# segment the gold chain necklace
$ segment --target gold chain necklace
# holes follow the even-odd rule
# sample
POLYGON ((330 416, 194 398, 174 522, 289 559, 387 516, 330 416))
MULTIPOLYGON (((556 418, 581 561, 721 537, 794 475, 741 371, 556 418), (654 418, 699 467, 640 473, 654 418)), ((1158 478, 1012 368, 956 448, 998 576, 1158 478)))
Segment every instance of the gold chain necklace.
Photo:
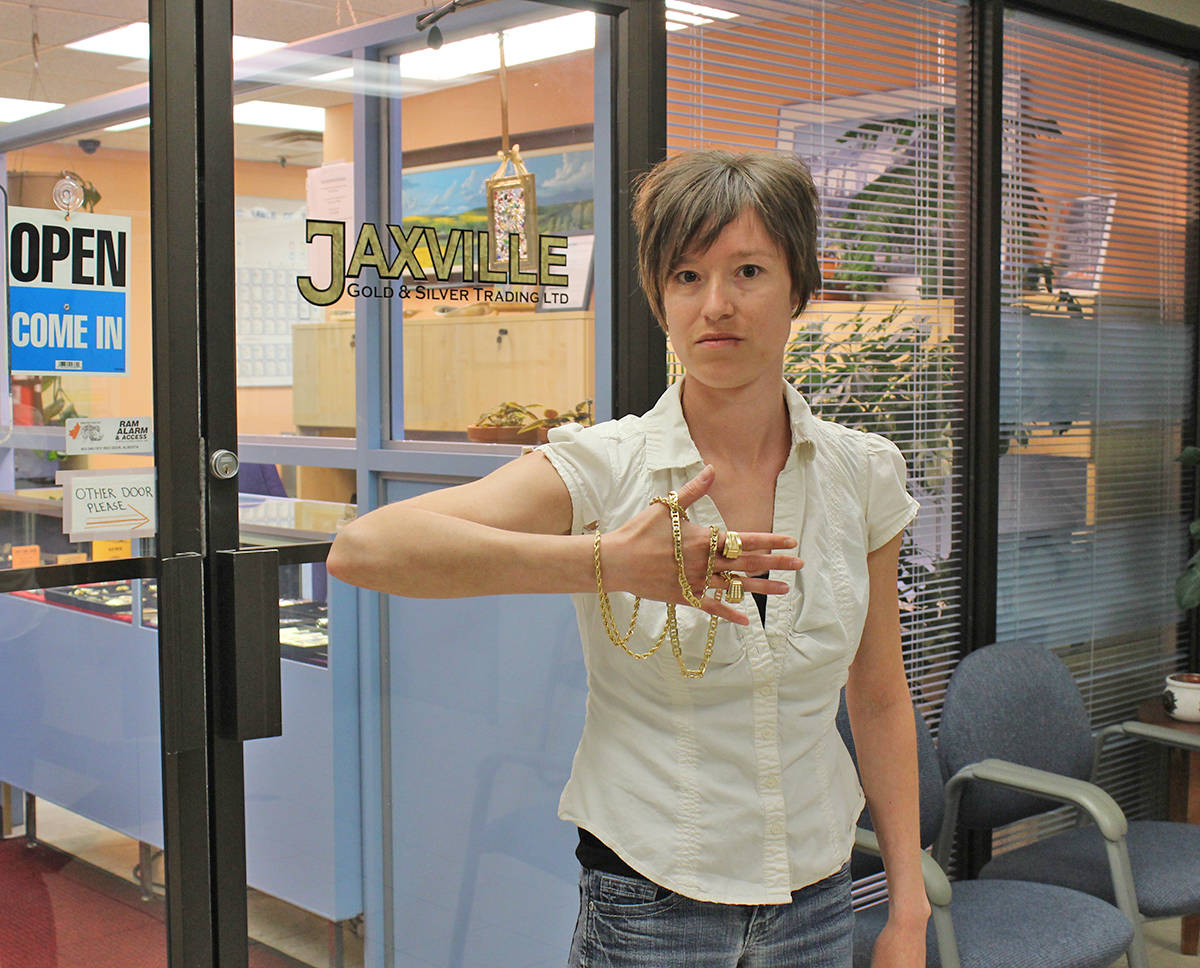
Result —
MULTIPOLYGON (((603 587, 600 551, 601 534, 598 526, 594 538, 594 565, 601 615, 606 633, 613 644, 635 659, 646 659, 655 654, 666 637, 670 637, 673 653, 684 678, 700 678, 704 675, 712 655, 719 618, 715 615, 710 618, 703 657, 699 666, 694 670, 686 667, 678 634, 676 607, 674 603, 667 603, 665 627, 649 651, 641 653, 629 649, 627 645, 636 627, 641 598, 636 596, 628 630, 622 635, 617 627, 612 613, 610 600, 603 587)), ((664 504, 670 511, 675 560, 680 587, 685 600, 695 608, 703 607, 701 601, 693 592, 687 579, 683 553, 681 524, 688 516, 686 510, 679 504, 676 492, 670 490, 665 497, 655 497, 651 503, 664 504)), ((706 588, 713 574, 719 535, 718 528, 709 525, 710 536, 705 578, 702 588, 706 588)), ((722 597, 722 590, 716 589, 713 597, 719 602, 722 597)))

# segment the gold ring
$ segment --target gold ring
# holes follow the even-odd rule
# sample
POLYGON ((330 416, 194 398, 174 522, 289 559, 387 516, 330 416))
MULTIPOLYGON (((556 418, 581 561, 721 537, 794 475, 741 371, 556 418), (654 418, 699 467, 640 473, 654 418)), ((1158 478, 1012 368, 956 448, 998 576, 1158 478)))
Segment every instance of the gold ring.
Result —
POLYGON ((733 560, 739 557, 742 553, 742 542, 739 533, 735 531, 729 530, 726 533, 722 555, 729 560, 733 560))
POLYGON ((744 597, 744 588, 741 578, 732 572, 725 571, 720 575, 728 581, 729 586, 724 599, 729 603, 736 604, 740 603, 744 597))

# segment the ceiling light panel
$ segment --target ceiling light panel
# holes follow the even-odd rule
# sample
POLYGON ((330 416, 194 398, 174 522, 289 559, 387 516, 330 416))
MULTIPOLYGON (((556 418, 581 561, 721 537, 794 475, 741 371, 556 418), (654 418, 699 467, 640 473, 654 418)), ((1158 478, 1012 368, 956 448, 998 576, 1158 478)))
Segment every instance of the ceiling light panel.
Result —
POLYGON ((62 103, 0 97, 0 122, 11 122, 30 117, 63 107, 62 103))
POLYGON ((149 125, 150 120, 147 116, 140 118, 106 127, 104 130, 112 132, 118 132, 130 130, 149 125))
MULTIPOLYGON (((64 45, 69 49, 105 54, 135 60, 145 60, 149 58, 149 28, 147 22, 138 21, 64 45)), ((285 46, 282 42, 233 35, 233 60, 259 54, 285 46)))
POLYGON ((235 104, 233 110, 233 119, 235 124, 240 124, 318 132, 323 132, 325 128, 325 112, 323 108, 283 102, 255 100, 235 104))
POLYGON ((708 21, 717 20, 728 20, 735 19, 737 15, 731 12, 708 6, 691 3, 686 0, 665 0, 665 5, 668 11, 676 11, 682 14, 704 18, 708 21))
MULTIPOLYGON (((595 39, 595 15, 588 11, 512 28, 504 31, 505 62, 509 67, 593 48, 595 39)), ((425 49, 400 55, 400 65, 402 77, 428 80, 447 80, 499 70, 499 47, 497 34, 491 33, 444 44, 439 50, 425 49)))

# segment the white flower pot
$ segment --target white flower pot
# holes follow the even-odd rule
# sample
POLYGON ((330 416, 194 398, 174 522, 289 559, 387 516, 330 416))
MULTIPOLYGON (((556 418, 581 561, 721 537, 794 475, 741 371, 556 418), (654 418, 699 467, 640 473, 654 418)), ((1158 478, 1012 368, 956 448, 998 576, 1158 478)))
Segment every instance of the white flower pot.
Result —
POLYGON ((1169 716, 1182 721, 1193 722, 1200 722, 1200 673, 1179 673, 1166 676, 1166 687, 1162 696, 1164 707, 1169 716))

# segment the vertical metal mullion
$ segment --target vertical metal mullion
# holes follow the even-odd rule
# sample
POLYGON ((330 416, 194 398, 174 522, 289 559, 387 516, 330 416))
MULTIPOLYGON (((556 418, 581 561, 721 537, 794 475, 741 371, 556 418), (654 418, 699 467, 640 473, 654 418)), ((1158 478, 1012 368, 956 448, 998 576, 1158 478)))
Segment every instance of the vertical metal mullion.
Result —
MULTIPOLYGON (((970 186, 966 353, 966 451, 965 500, 963 647, 968 653, 995 640, 997 618, 1000 376, 1003 71, 1004 0, 976 0, 970 11, 970 186)), ((963 838, 959 864, 968 876, 974 876, 991 855, 991 837, 989 832, 970 832, 963 838)))
POLYGON ((643 412, 651 407, 666 386, 666 341, 637 282, 637 235, 630 218, 633 178, 666 156, 667 138, 665 6, 663 0, 636 0, 615 19, 612 59, 612 89, 615 93, 613 127, 616 137, 613 171, 614 228, 613 317, 613 417, 643 412))
POLYGON ((969 549, 964 562, 964 649, 970 652, 994 641, 996 630, 998 555, 1001 279, 1003 52, 1004 9, 1002 0, 977 0, 972 9, 971 164, 970 245, 967 294, 966 389, 967 420, 964 548, 969 549))
MULTIPOLYGON (((385 488, 379 473, 371 468, 370 453, 382 446, 383 440, 403 438, 402 306, 399 299, 384 306, 379 300, 361 299, 356 303, 355 326, 356 374, 356 490, 360 514, 386 503, 385 488)), ((387 628, 387 597, 360 590, 359 603, 364 615, 372 608, 379 621, 366 617, 363 627, 374 640, 379 653, 378 706, 379 800, 381 864, 377 867, 381 906, 379 923, 370 927, 372 948, 378 943, 384 967, 395 964, 395 843, 392 766, 390 640, 387 628)), ((354 102, 355 213, 359 222, 386 221, 377 217, 389 213, 399 222, 398 180, 402 169, 400 126, 402 122, 401 109, 391 109, 378 97, 355 87, 354 102)), ((367 73, 383 56, 377 47, 354 50, 356 70, 367 73)))
MULTIPOLYGON (((202 398, 201 419, 207 448, 202 459, 221 448, 237 452, 235 310, 233 280, 236 276, 234 233, 233 70, 232 63, 233 10, 231 0, 197 0, 197 18, 201 24, 199 68, 201 79, 197 109, 200 120, 196 199, 200 215, 199 278, 202 398)), ((213 881, 217 964, 220 968, 248 968, 244 758, 242 742, 220 725, 237 721, 236 710, 223 708, 236 698, 218 685, 235 681, 235 670, 224 667, 235 660, 235 644, 217 614, 223 597, 234 594, 234 589, 217 587, 217 552, 239 547, 237 477, 221 480, 207 474, 207 466, 200 468, 207 480, 206 528, 207 628, 206 642, 209 666, 211 756, 209 763, 213 851, 210 874, 213 881)))
POLYGON ((212 834, 210 810, 208 724, 206 712, 207 666, 204 634, 203 510, 204 494, 200 384, 198 269, 200 231, 196 195, 198 128, 198 18, 193 5, 151 0, 148 11, 151 37, 150 78, 151 135, 152 323, 160 607, 159 659, 168 963, 171 967, 215 964, 214 905, 211 876, 212 834))
MULTIPOLYGON (((1184 423, 1183 444, 1195 444, 1200 427, 1200 319, 1200 209, 1200 68, 1193 62, 1189 83, 1188 106, 1189 117, 1188 121, 1189 143, 1185 272, 1184 321, 1192 325, 1191 368, 1191 405, 1184 423)), ((1200 669, 1200 616, 1197 609, 1191 609, 1185 616, 1188 659, 1187 669, 1200 669)), ((1200 518, 1200 488, 1197 484, 1197 471, 1184 471, 1185 479, 1191 486, 1191 519, 1200 518)))
POLYGON ((159 557, 203 550, 201 427, 199 417, 199 309, 196 282, 199 230, 195 201, 196 146, 198 135, 195 106, 197 96, 195 14, 191 7, 160 0, 151 0, 149 14, 151 33, 150 90, 151 114, 152 269, 155 419, 159 510, 157 541, 159 557))

